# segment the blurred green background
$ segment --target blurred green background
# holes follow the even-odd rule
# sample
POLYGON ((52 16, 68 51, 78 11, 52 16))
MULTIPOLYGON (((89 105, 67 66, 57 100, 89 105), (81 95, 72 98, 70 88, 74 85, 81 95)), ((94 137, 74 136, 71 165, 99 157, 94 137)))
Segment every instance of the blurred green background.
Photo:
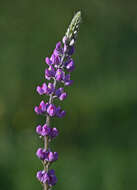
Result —
POLYGON ((60 134, 52 144, 53 149, 59 152, 59 159, 53 166, 56 170, 58 182, 54 189, 59 190, 81 190, 85 189, 104 190, 128 190, 137 188, 137 82, 137 1, 119 0, 72 0, 66 1, 60 0, 56 1, 42 0, 38 1, 34 0, 28 0, 8 1, 1 0, 0 3, 0 109, 0 190, 35 190, 42 189, 35 176, 37 170, 42 169, 42 165, 35 155, 36 150, 42 143, 35 133, 35 128, 37 124, 44 123, 43 118, 34 114, 33 110, 34 106, 40 102, 41 98, 35 91, 37 85, 41 84, 44 80, 43 75, 45 67, 44 60, 45 56, 50 56, 54 48, 57 41, 61 40, 74 14, 78 10, 82 10, 83 18, 77 43, 76 52, 74 57, 76 68, 72 75, 74 82, 73 86, 67 89, 69 96, 62 106, 67 112, 65 119, 57 119, 53 121, 53 125, 60 129, 60 134))

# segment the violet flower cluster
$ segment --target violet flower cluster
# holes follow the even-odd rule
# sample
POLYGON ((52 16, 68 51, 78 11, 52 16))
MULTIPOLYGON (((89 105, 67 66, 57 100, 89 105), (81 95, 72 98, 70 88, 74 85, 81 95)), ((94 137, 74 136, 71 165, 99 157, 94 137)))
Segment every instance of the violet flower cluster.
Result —
POLYGON ((37 115, 43 115, 46 119, 45 125, 38 125, 36 128, 36 133, 44 139, 44 148, 39 148, 36 152, 37 157, 42 161, 44 168, 42 171, 38 171, 36 176, 39 181, 43 184, 44 190, 48 190, 56 184, 57 180, 54 169, 50 169, 51 164, 57 160, 58 160, 58 153, 51 150, 49 144, 52 140, 58 136, 59 132, 57 128, 51 126, 50 121, 51 118, 54 117, 62 118, 66 115, 66 111, 61 108, 61 107, 56 105, 53 100, 57 99, 63 102, 67 98, 67 94, 65 91, 64 87, 72 85, 73 81, 72 82, 70 73, 74 70, 75 66, 72 56, 74 52, 74 47, 80 22, 81 14, 79 11, 74 17, 64 37, 63 36, 62 42, 58 42, 51 56, 45 58, 45 62, 47 65, 44 76, 47 81, 40 85, 36 88, 37 93, 44 98, 44 95, 50 99, 46 100, 42 100, 39 105, 35 106, 34 110, 37 115))

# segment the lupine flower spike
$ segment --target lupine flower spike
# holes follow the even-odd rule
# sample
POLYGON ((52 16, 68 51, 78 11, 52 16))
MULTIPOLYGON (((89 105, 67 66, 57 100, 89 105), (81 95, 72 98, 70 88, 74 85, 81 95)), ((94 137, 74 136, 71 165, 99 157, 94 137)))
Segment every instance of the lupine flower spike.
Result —
POLYGON ((37 115, 43 115, 45 118, 45 123, 43 126, 39 124, 36 128, 36 132, 44 141, 44 148, 39 148, 36 152, 36 156, 42 161, 44 168, 42 171, 38 171, 36 175, 37 179, 42 183, 44 190, 49 190, 56 184, 57 180, 54 170, 50 168, 51 164, 57 160, 58 160, 58 153, 51 150, 49 144, 52 140, 58 136, 59 132, 57 128, 51 126, 50 121, 52 117, 57 117, 61 118, 65 116, 66 112, 61 107, 54 104, 54 99, 59 99, 61 102, 67 98, 67 94, 64 89, 65 86, 70 86, 73 82, 70 75, 73 70, 74 70, 75 66, 72 56, 74 52, 74 47, 79 29, 81 18, 81 13, 80 11, 75 14, 72 20, 62 41, 57 43, 55 48, 51 57, 45 57, 45 63, 47 64, 47 68, 45 70, 45 77, 46 81, 41 85, 37 86, 36 90, 38 94, 44 97, 44 95, 49 97, 48 101, 42 100, 38 106, 35 106, 34 110, 37 115))

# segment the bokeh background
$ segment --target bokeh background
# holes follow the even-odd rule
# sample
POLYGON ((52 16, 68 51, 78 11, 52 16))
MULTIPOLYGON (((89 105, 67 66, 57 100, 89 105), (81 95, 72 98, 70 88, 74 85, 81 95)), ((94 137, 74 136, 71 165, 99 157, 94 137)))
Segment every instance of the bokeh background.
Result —
POLYGON ((43 75, 45 67, 44 60, 45 56, 50 56, 54 48, 57 41, 61 40, 72 17, 77 10, 82 10, 83 17, 76 48, 76 53, 74 57, 76 69, 73 73, 72 77, 75 81, 72 87, 67 88, 69 96, 62 106, 67 112, 65 119, 56 119, 52 124, 60 129, 60 134, 52 144, 53 149, 59 152, 59 159, 53 166, 56 170, 58 182, 54 189, 59 190, 81 190, 85 189, 104 190, 128 190, 137 188, 137 78, 137 1, 131 0, 71 0, 67 1, 63 0, 54 1, 44 0, 20 0, 16 1, 6 0, 1 0, 0 3, 0 189, 3 190, 37 190, 42 188, 35 177, 35 172, 43 167, 35 155, 37 148, 42 144, 41 141, 35 133, 35 128, 37 124, 44 123, 44 119, 33 112, 34 106, 40 102, 41 98, 35 91, 37 85, 42 83, 44 79, 43 75))

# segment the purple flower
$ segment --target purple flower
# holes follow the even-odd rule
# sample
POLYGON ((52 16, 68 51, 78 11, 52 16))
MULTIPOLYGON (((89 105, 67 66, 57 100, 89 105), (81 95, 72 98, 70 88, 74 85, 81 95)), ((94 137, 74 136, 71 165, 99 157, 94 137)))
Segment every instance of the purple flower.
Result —
POLYGON ((59 50, 61 50, 62 45, 61 42, 58 42, 56 45, 56 49, 59 50))
POLYGON ((55 94, 58 98, 64 91, 64 88, 60 88, 56 90, 55 94))
POLYGON ((48 95, 52 93, 52 91, 53 93, 55 89, 53 84, 51 83, 49 83, 47 87, 46 83, 43 83, 42 87, 38 86, 37 88, 37 92, 41 95, 46 94, 48 95))
POLYGON ((53 162, 57 160, 58 158, 58 154, 59 153, 55 152, 48 151, 46 155, 45 156, 45 160, 49 162, 53 162))
POLYGON ((36 176, 39 181, 43 183, 46 183, 49 179, 47 172, 43 170, 44 171, 38 171, 36 176))
POLYGON ((34 110, 37 115, 43 114, 42 113, 42 112, 40 108, 41 107, 35 106, 34 110))
POLYGON ((57 81, 61 81, 63 79, 64 75, 64 73, 62 69, 57 69, 55 76, 55 77, 57 81))
POLYGON ((36 128, 37 135, 38 134, 42 136, 50 136, 51 130, 50 126, 49 128, 46 124, 44 125, 43 126, 43 127, 40 125, 39 124, 36 128))
POLYGON ((67 96, 67 93, 65 92, 63 93, 59 96, 59 98, 62 102, 67 96))
POLYGON ((55 89, 53 84, 51 83, 49 83, 48 86, 47 90, 47 94, 49 94, 53 93, 55 89))
POLYGON ((45 77, 48 81, 49 80, 53 77, 55 76, 55 69, 51 66, 49 66, 49 68, 45 70, 45 77))
POLYGON ((56 116, 60 118, 64 117, 66 114, 66 112, 64 110, 63 111, 59 105, 56 109, 56 116))
POLYGON ((43 125, 41 133, 41 136, 49 136, 51 132, 51 128, 49 127, 45 124, 46 125, 43 125))
POLYGON ((47 109, 47 113, 52 117, 55 116, 56 112, 56 108, 54 104, 50 104, 47 109))
POLYGON ((53 162, 57 160, 58 158, 58 153, 56 152, 46 151, 45 149, 39 148, 36 153, 37 157, 42 160, 44 161, 44 160, 48 162, 53 162))
POLYGON ((45 61, 49 66, 53 64, 49 57, 47 57, 46 56, 45 61))
POLYGON ((49 177, 47 172, 45 172, 45 175, 44 173, 42 181, 44 184, 48 183, 49 177))
POLYGON ((57 178, 56 178, 54 170, 50 170, 47 172, 43 170, 44 171, 38 171, 36 176, 39 181, 43 183, 48 183, 49 186, 54 186, 57 182, 57 178))
POLYGON ((42 131, 42 126, 40 125, 39 124, 36 128, 36 130, 37 134, 41 135, 42 131))
POLYGON ((42 171, 38 171, 36 175, 37 178, 40 182, 42 177, 43 176, 42 171))
POLYGON ((64 93, 64 88, 60 88, 55 91, 55 95, 62 101, 63 100, 67 97, 67 93, 65 91, 64 93))
POLYGON ((56 48, 54 50, 53 54, 59 56, 57 55, 61 56, 63 52, 62 46, 61 42, 59 42, 56 44, 56 48))
POLYGON ((45 152, 47 151, 41 148, 39 148, 36 153, 37 157, 42 160, 45 160, 46 156, 47 153, 45 152))
POLYGON ((37 89, 36 89, 39 94, 41 95, 45 94, 44 93, 43 89, 39 86, 37 86, 37 89))
POLYGON ((67 74, 64 79, 64 82, 65 86, 70 86, 73 82, 74 81, 70 80, 70 74, 67 74))
POLYGON ((66 69, 70 72, 72 72, 74 70, 75 66, 74 65, 74 61, 71 59, 66 65, 66 69))
POLYGON ((47 181, 50 186, 54 186, 57 182, 57 178, 56 178, 54 170, 52 169, 53 170, 49 170, 47 174, 49 178, 48 179, 47 181))
POLYGON ((50 136, 52 139, 58 136, 59 132, 57 128, 51 128, 50 135, 50 136))
POLYGON ((36 89, 39 94, 42 95, 47 93, 47 87, 46 83, 43 83, 42 86, 43 87, 37 86, 37 89, 36 89))
POLYGON ((42 125, 44 126, 38 125, 36 128, 36 133, 41 136, 48 136, 52 138, 50 139, 52 139, 58 136, 59 132, 57 128, 51 128, 47 126, 47 124, 42 125))
POLYGON ((57 67, 60 63, 61 60, 59 55, 57 55, 53 53, 51 57, 51 60, 55 67, 57 67))
POLYGON ((43 100, 42 100, 39 106, 39 107, 43 113, 44 112, 45 112, 47 108, 47 103, 45 104, 43 100))
POLYGON ((35 107, 34 110, 36 113, 36 114, 41 115, 39 114, 44 114, 46 112, 47 108, 47 106, 50 104, 46 103, 46 105, 43 100, 42 100, 40 104, 40 105, 35 107))
POLYGON ((56 152, 49 152, 48 156, 48 160, 49 162, 53 162, 57 160, 58 160, 58 153, 56 152))

